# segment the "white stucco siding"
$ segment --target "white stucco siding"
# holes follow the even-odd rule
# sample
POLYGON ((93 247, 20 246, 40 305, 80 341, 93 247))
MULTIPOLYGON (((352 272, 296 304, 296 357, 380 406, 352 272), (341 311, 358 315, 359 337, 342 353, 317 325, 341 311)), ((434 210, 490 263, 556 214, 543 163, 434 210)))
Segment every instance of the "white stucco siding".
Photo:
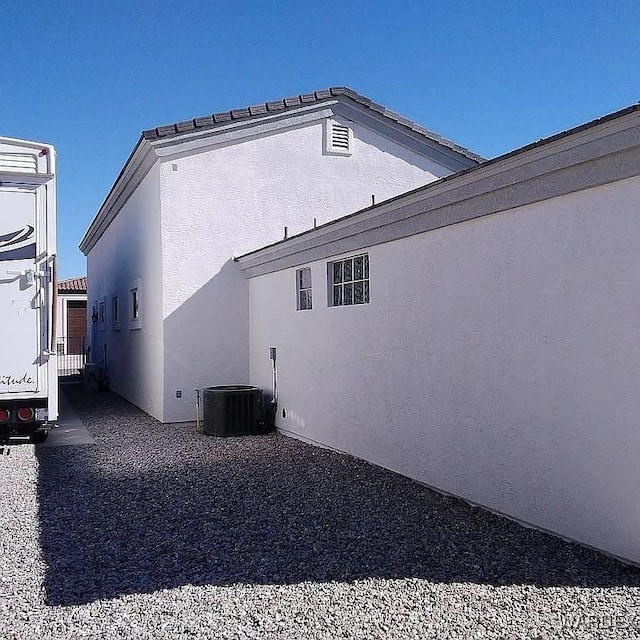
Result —
POLYGON ((301 437, 340 449, 522 520, 640 563, 640 467, 640 430, 636 427, 640 410, 640 302, 639 204, 640 178, 633 178, 428 232, 369 248, 371 304, 329 308, 326 303, 326 260, 312 263, 314 306, 312 311, 295 311, 295 268, 250 279, 250 383, 271 389, 269 346, 277 346, 280 396, 278 426, 301 437))
POLYGON ((164 285, 165 395, 165 417, 166 421, 194 419, 193 389, 211 385, 246 382, 248 378, 248 302, 246 281, 231 257, 282 239, 285 225, 290 235, 312 228, 314 220, 320 224, 370 205, 372 193, 378 202, 451 173, 448 169, 356 123, 349 122, 353 132, 351 156, 323 155, 324 129, 322 121, 190 155, 167 158, 161 166, 163 279, 164 285), (176 391, 182 391, 182 399, 176 398, 176 391))
POLYGON ((90 317, 93 305, 104 299, 106 308, 106 324, 88 322, 88 330, 96 335, 94 362, 102 360, 103 344, 107 344, 111 388, 158 419, 162 419, 163 401, 162 285, 160 227, 159 171, 157 164, 150 171, 122 208, 116 217, 87 256, 88 282, 88 313, 90 317), (140 329, 131 320, 130 288, 138 286, 140 297, 140 329), (114 327, 112 301, 114 295, 118 296, 120 321, 118 330, 114 327))

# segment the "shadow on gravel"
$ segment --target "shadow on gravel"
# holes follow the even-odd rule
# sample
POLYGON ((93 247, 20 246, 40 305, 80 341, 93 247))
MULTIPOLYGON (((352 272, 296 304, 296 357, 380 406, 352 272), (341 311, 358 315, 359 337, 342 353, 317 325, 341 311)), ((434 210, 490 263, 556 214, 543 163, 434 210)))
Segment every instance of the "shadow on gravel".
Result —
POLYGON ((283 584, 305 581, 351 581, 363 578, 420 578, 438 582, 469 582, 495 585, 528 584, 543 586, 599 586, 640 585, 640 571, 593 551, 520 526, 453 498, 442 496, 412 481, 353 458, 276 435, 220 440, 196 433, 194 426, 159 424, 111 392, 88 397, 72 387, 67 393, 98 445, 38 449, 41 544, 47 567, 46 582, 47 602, 51 605, 73 605, 130 593, 150 592, 182 585, 283 584))

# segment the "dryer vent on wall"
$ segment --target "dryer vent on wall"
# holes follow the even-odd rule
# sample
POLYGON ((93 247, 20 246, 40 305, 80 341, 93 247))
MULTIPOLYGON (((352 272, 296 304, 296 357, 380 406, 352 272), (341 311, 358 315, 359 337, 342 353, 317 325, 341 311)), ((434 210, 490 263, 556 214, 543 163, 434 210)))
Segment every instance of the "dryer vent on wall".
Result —
POLYGON ((263 390, 257 387, 246 385, 222 385, 203 389, 203 424, 204 432, 210 435, 221 436, 239 436, 260 433, 266 430, 262 420, 263 414, 263 390))

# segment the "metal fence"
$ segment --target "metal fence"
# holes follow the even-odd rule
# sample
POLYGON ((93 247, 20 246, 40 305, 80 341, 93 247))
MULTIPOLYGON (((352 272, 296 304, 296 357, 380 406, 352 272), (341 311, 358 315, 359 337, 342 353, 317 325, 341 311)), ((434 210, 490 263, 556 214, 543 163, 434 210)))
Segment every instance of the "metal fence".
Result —
POLYGON ((79 337, 57 337, 58 374, 60 377, 77 376, 86 363, 86 336, 79 337))

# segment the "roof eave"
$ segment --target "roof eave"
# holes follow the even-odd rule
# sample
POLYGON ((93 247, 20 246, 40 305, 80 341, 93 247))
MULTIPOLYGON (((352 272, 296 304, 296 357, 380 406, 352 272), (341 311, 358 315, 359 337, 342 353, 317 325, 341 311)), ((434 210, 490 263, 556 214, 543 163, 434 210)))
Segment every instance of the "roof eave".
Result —
POLYGON ((242 121, 255 120, 285 113, 292 110, 346 98, 390 121, 400 127, 405 128, 431 141, 458 153, 466 158, 475 162, 483 162, 483 157, 429 130, 346 87, 332 87, 328 89, 259 104, 209 115, 153 128, 142 132, 142 137, 152 142, 183 136, 188 133, 212 130, 242 121))
POLYGON ((79 244, 80 251, 86 256, 102 234, 116 216, 123 205, 147 173, 155 161, 155 156, 150 156, 153 152, 153 146, 141 135, 119 173, 117 177, 79 244))
MULTIPOLYGON (((467 169, 342 217, 301 233, 243 254, 234 259, 245 273, 257 272, 256 265, 261 264, 282 262, 282 256, 288 256, 296 253, 303 254, 306 249, 297 249, 296 245, 315 246, 325 243, 322 237, 330 233, 340 235, 340 230, 349 225, 375 227, 387 215, 403 207, 411 210, 410 215, 415 217, 429 215, 429 210, 421 211, 421 202, 425 199, 439 197, 442 193, 455 190, 511 170, 518 172, 524 167, 564 150, 586 144, 592 139, 596 140, 617 134, 623 148, 638 148, 638 137, 640 130, 637 120, 640 104, 636 104, 597 119, 532 143, 476 166, 467 169), (635 140, 628 133, 632 126, 637 126, 635 140)), ((616 174, 615 167, 611 170, 616 176, 610 180, 603 174, 599 182, 595 180, 593 186, 637 174, 637 159, 634 159, 635 173, 626 167, 628 175, 621 168, 616 174)), ((360 240, 366 247, 364 228, 358 228, 360 240)), ((608 150, 602 157, 609 158, 606 154, 615 152, 608 150)), ((267 274, 276 268, 263 270, 267 274)))

